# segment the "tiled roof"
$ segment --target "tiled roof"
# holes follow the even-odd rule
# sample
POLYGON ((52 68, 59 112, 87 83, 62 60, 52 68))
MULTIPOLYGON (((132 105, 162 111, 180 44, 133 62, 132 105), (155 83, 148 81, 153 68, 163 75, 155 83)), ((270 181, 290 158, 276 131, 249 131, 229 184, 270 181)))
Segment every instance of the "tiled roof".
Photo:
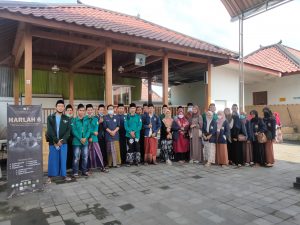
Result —
POLYGON ((100 30, 106 31, 153 40, 193 49, 215 53, 225 56, 235 56, 235 54, 231 51, 192 37, 180 33, 136 17, 104 9, 86 5, 63 4, 55 5, 39 3, 26 3, 22 2, 6 3, 0 1, 0 18, 1 16, 1 12, 5 11, 16 14, 57 21, 57 22, 74 24, 100 30))
POLYGON ((285 46, 280 43, 269 46, 261 48, 245 57, 244 62, 263 67, 278 71, 284 74, 293 73, 298 71, 300 72, 300 51, 285 46))

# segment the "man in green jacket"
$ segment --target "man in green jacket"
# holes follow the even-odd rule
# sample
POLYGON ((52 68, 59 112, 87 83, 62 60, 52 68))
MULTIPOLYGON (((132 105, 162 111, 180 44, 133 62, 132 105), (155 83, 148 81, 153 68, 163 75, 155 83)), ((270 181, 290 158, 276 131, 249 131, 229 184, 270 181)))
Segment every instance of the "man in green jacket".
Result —
POLYGON ((77 117, 73 119, 72 129, 73 139, 73 176, 78 178, 78 174, 80 157, 80 155, 82 160, 81 163, 81 172, 83 176, 88 176, 88 170, 87 166, 88 162, 88 139, 90 136, 90 127, 88 117, 85 116, 85 108, 83 104, 79 104, 77 108, 77 117))
POLYGON ((65 107, 63 99, 56 102, 56 112, 48 116, 47 121, 47 129, 46 136, 49 143, 49 147, 48 170, 48 179, 47 183, 51 183, 51 178, 53 177, 60 176, 62 177, 67 181, 71 179, 66 176, 66 171, 67 151, 68 147, 67 146, 67 142, 70 135, 71 126, 70 125, 70 121, 67 116, 63 114, 65 107))
POLYGON ((126 132, 126 140, 128 148, 127 153, 127 160, 128 166, 132 165, 134 163, 138 166, 140 162, 141 157, 139 141, 140 139, 140 131, 142 127, 142 122, 141 117, 137 114, 136 113, 136 106, 133 102, 130 105, 130 112, 125 118, 124 124, 126 132))

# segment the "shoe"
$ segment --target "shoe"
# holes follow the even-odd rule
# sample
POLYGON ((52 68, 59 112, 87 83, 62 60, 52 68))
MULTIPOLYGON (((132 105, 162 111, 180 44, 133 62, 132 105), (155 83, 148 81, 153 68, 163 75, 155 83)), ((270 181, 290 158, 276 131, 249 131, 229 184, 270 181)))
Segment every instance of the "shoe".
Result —
POLYGON ((148 166, 148 163, 146 162, 143 164, 146 166, 148 166))
POLYGON ((73 180, 71 178, 66 176, 65 178, 64 176, 64 181, 67 182, 73 180))
POLYGON ((247 168, 250 164, 249 163, 245 163, 245 165, 247 168))
POLYGON ((238 163, 237 167, 241 167, 243 165, 239 164, 238 163))
POLYGON ((101 171, 101 172, 106 173, 110 172, 109 171, 108 169, 103 168, 101 171))
POLYGON ((49 176, 46 182, 46 184, 51 184, 52 182, 51 178, 49 176))
POLYGON ((189 161, 190 165, 191 164, 195 162, 192 160, 189 161))
POLYGON ((132 165, 130 164, 126 164, 126 167, 130 167, 132 165))
POLYGON ((166 162, 167 165, 172 165, 172 161, 168 159, 166 162))
POLYGON ((267 162, 266 167, 272 167, 274 165, 270 163, 268 163, 267 162))
POLYGON ((199 163, 199 161, 197 160, 195 160, 194 163, 199 163))
POLYGON ((75 178, 78 178, 80 176, 77 174, 73 174, 74 179, 75 178))
POLYGON ((90 176, 89 173, 83 173, 82 176, 89 177, 90 176))
POLYGON ((139 163, 134 164, 138 167, 140 166, 139 163))
POLYGON ((155 165, 157 165, 159 164, 155 161, 153 161, 154 166, 155 165))

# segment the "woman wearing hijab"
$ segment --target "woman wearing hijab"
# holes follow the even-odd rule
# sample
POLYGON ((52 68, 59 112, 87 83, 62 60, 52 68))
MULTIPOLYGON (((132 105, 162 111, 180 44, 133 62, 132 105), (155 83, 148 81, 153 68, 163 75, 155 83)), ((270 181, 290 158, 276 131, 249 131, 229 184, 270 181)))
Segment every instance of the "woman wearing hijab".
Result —
POLYGON ((164 114, 164 118, 162 119, 162 123, 160 136, 161 144, 160 159, 166 162, 167 165, 172 165, 171 159, 172 161, 174 158, 173 147, 172 134, 171 130, 173 122, 173 120, 171 116, 171 111, 168 109, 167 109, 164 114))
POLYGON ((243 142, 243 153, 244 165, 247 166, 251 166, 254 164, 253 161, 253 153, 252 144, 251 140, 253 139, 253 135, 251 131, 251 124, 250 122, 251 118, 249 119, 248 120, 246 112, 241 112, 240 114, 240 118, 242 123, 245 126, 247 134, 247 141, 243 142))
POLYGON ((192 114, 189 120, 190 127, 189 131, 190 141, 190 163, 198 163, 203 161, 203 156, 202 147, 203 149, 202 142, 202 135, 203 119, 200 113, 199 107, 195 105, 192 109, 192 114))
POLYGON ((230 130, 229 125, 225 117, 225 115, 223 111, 218 111, 217 116, 218 114, 217 127, 217 135, 216 154, 216 164, 223 166, 227 166, 229 162, 228 160, 227 141, 230 137, 230 130))
POLYGON ((276 138, 275 136, 276 143, 282 143, 283 141, 281 128, 281 124, 280 117, 278 112, 274 112, 274 116, 276 121, 276 138))
POLYGON ((184 163, 187 159, 188 161, 189 141, 188 133, 189 127, 189 123, 188 121, 184 116, 183 110, 182 112, 179 107, 178 111, 177 116, 174 120, 172 125, 173 137, 173 146, 175 154, 175 160, 181 162, 179 163, 184 163))
POLYGON ((204 148, 203 152, 204 156, 205 166, 209 166, 213 163, 214 164, 215 163, 216 145, 217 128, 217 124, 215 120, 213 118, 213 112, 209 111, 206 114, 206 120, 203 124, 203 131, 202 129, 204 144, 204 148))
POLYGON ((244 143, 247 139, 247 135, 245 127, 242 123, 238 114, 237 115, 236 113, 232 115, 233 122, 233 126, 230 131, 231 133, 232 147, 232 151, 234 156, 233 159, 233 163, 239 167, 241 167, 243 163, 243 141, 244 143), (242 137, 244 138, 239 138, 242 137))
POLYGON ((265 154, 264 145, 263 143, 259 143, 257 137, 259 133, 265 133, 267 130, 266 126, 262 119, 258 117, 258 113, 256 110, 252 110, 250 113, 251 117, 252 117, 251 121, 250 132, 254 135, 251 135, 253 148, 253 160, 256 166, 263 165, 265 165, 265 154))
MULTIPOLYGON (((235 161, 233 152, 233 148, 232 143, 231 136, 227 139, 227 143, 228 155, 229 164, 232 164, 233 161, 235 161)), ((225 108, 224 111, 225 116, 227 123, 228 121, 228 123, 230 131, 233 127, 233 123, 234 123, 232 115, 230 108, 225 108)))
POLYGON ((275 142, 276 130, 276 121, 271 111, 268 107, 265 107, 263 110, 264 116, 263 120, 266 126, 267 126, 266 137, 267 137, 267 141, 265 144, 265 154, 266 166, 268 167, 272 167, 275 161, 274 159, 273 142, 275 142))

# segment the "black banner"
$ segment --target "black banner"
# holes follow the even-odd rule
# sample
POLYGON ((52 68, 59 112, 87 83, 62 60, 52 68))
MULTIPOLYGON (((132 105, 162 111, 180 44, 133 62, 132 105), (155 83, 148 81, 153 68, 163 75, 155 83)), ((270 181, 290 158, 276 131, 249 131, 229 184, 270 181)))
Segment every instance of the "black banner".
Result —
POLYGON ((9 196, 26 192, 30 192, 44 188, 43 187, 43 179, 42 146, 42 115, 41 106, 27 105, 29 106, 22 106, 8 105, 7 110, 7 129, 8 151, 7 167, 8 185, 9 196))

